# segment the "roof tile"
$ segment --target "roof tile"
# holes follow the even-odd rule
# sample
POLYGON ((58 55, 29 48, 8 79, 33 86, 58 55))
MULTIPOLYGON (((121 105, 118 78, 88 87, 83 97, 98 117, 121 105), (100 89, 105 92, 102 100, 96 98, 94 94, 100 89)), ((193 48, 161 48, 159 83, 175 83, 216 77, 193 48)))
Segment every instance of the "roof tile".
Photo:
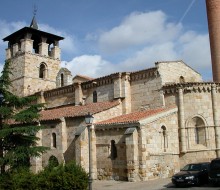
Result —
POLYGON ((140 120, 146 118, 160 113, 163 112, 173 109, 175 107, 170 107, 168 108, 160 108, 148 110, 134 112, 132 113, 119 116, 103 121, 97 123, 94 125, 101 125, 118 124, 123 124, 136 123, 140 120))
POLYGON ((111 101, 113 102, 107 101, 109 102, 103 102, 93 103, 85 105, 79 106, 75 106, 71 105, 63 107, 59 107, 51 109, 41 111, 41 115, 40 120, 42 121, 51 120, 55 120, 64 117, 78 117, 87 115, 89 111, 91 115, 92 114, 98 113, 116 106, 120 104, 120 102, 118 101, 111 101))

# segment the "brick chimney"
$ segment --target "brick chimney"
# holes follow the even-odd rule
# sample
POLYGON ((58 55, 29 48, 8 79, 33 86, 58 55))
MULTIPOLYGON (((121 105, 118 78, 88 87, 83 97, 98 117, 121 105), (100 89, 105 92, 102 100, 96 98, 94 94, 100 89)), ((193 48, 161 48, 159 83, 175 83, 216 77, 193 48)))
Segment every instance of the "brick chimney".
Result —
POLYGON ((210 41, 211 57, 212 61, 212 65, 213 81, 216 82, 220 82, 220 0, 206 0, 207 17, 208 21, 209 35, 210 41))

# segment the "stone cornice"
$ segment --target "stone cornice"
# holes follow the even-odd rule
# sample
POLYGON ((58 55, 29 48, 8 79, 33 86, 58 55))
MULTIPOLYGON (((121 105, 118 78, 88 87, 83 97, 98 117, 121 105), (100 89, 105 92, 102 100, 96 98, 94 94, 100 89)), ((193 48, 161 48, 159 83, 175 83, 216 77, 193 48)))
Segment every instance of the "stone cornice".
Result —
POLYGON ((27 52, 19 51, 16 53, 17 54, 13 56, 9 59, 7 60, 13 60, 15 58, 19 58, 17 57, 22 56, 26 54, 33 55, 40 57, 41 57, 54 60, 59 61, 61 60, 59 59, 55 59, 52 57, 44 55, 42 55, 35 53, 27 52))
POLYGON ((61 94, 74 93, 75 91, 75 89, 73 85, 70 85, 66 86, 50 90, 46 91, 44 91, 44 96, 45 98, 49 97, 63 95, 61 94))
POLYGON ((212 88, 215 88, 217 92, 220 92, 220 83, 206 82, 190 82, 186 83, 177 83, 167 84, 162 87, 162 91, 163 90, 165 94, 172 94, 177 93, 179 88, 183 89, 184 92, 188 92, 189 93, 193 92, 195 93, 208 92, 210 93, 212 88))
POLYGON ((132 72, 130 75, 131 82, 132 81, 136 81, 145 79, 153 77, 156 77, 158 74, 157 68, 155 67, 153 68, 148 69, 135 72, 132 72))

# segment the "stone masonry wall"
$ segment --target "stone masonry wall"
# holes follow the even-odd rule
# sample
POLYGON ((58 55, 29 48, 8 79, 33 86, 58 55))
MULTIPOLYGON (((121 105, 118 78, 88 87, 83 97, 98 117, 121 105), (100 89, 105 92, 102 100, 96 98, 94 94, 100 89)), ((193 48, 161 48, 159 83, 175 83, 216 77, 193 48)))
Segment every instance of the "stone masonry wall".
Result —
POLYGON ((83 95, 84 95, 86 99, 86 103, 92 103, 93 101, 93 92, 96 91, 97 93, 97 101, 100 102, 109 101, 113 100, 114 96, 114 88, 113 84, 108 84, 100 86, 94 88, 83 90, 83 95))
POLYGON ((131 111, 143 110, 157 107, 161 107, 163 104, 163 95, 161 91, 160 92, 161 86, 161 82, 159 78, 157 77, 152 77, 154 76, 151 77, 146 79, 138 80, 131 81, 131 111))
POLYGON ((13 76, 11 76, 12 83, 14 87, 15 91, 16 94, 24 96, 25 95, 29 95, 34 93, 40 90, 51 89, 56 87, 56 76, 60 68, 60 60, 55 59, 48 57, 43 56, 38 54, 34 54, 25 52, 26 53, 21 53, 11 59, 11 66, 13 70, 13 76), (39 68, 41 63, 43 63, 43 62, 47 65, 46 72, 47 73, 45 79, 39 78, 39 68), (26 78, 24 79, 26 80, 22 81, 22 77, 26 78), (21 84, 16 86, 15 85, 15 84, 21 84), (20 87, 23 86, 23 88, 20 87))
POLYGON ((167 83, 179 83, 180 81, 180 76, 183 76, 186 83, 187 82, 201 82, 202 80, 201 75, 191 68, 181 61, 173 61, 171 62, 162 62, 156 63, 161 80, 163 85, 167 83))
MULTIPOLYGON (((142 170, 142 177, 146 180, 158 178, 164 178, 169 177, 173 175, 175 171, 179 169, 179 153, 178 124, 177 113, 173 113, 169 115, 158 119, 153 122, 142 127, 143 132, 141 133, 146 135, 146 149, 141 149, 138 151, 145 150, 146 152, 146 161, 145 159, 146 166, 146 170, 144 173, 142 170), (166 131, 164 134, 161 126, 165 126, 166 131)), ((141 151, 140 154, 144 154, 141 151)))
POLYGON ((117 180, 127 180, 127 175, 126 168, 127 170, 126 153, 125 137, 124 135, 125 129, 109 129, 103 130, 105 129, 101 130, 96 130, 96 141, 97 161, 97 177, 99 180, 103 180, 108 179, 108 180, 112 179, 117 180), (113 160, 112 158, 111 160, 111 141, 114 140, 115 142, 116 147, 117 151, 117 158, 113 160))

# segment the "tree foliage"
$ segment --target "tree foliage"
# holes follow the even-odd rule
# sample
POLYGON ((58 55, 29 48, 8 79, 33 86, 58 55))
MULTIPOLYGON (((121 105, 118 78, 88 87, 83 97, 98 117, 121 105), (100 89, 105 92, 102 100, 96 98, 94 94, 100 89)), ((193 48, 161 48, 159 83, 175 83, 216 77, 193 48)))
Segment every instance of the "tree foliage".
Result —
POLYGON ((26 169, 20 169, 15 171, 9 172, 7 172, 2 175, 0 175, 0 189, 5 190, 11 189, 12 190, 46 190, 44 189, 51 190, 86 190, 88 186, 88 175, 82 167, 78 165, 73 162, 71 162, 65 165, 61 164, 55 167, 47 167, 42 171, 40 173, 34 174, 28 170, 26 169))
POLYGON ((40 116, 39 112, 43 106, 42 104, 37 104, 36 97, 34 96, 23 97, 19 97, 10 92, 9 88, 12 88, 10 80, 10 75, 12 75, 10 67, 10 62, 6 60, 0 79, 0 92, 3 96, 3 98, 0 102, 0 159, 1 173, 3 173, 6 165, 12 170, 22 167, 30 167, 30 157, 38 157, 49 148, 41 146, 37 146, 37 142, 39 139, 35 134, 43 127, 38 124, 38 120, 40 116))

